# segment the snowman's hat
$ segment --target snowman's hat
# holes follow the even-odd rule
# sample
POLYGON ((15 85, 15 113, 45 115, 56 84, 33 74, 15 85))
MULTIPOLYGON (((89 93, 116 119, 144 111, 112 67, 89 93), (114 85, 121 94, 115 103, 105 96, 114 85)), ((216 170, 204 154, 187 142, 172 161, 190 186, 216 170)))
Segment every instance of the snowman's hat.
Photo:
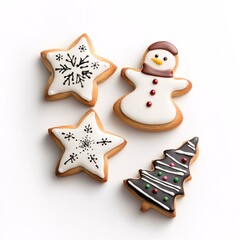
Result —
POLYGON ((148 47, 148 51, 159 49, 162 49, 168 51, 174 55, 174 56, 178 54, 178 50, 177 49, 174 45, 169 42, 165 41, 158 41, 160 42, 156 42, 152 44, 148 47))

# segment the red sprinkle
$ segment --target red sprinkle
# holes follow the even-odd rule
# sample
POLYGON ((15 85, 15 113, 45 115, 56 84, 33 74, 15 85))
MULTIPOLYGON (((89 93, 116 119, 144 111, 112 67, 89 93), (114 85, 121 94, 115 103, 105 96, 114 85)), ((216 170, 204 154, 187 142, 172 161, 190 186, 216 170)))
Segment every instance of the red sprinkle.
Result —
POLYGON ((151 107, 152 106, 152 102, 150 101, 149 100, 146 104, 147 107, 151 107))
POLYGON ((181 162, 182 160, 182 163, 186 164, 187 163, 187 159, 186 158, 182 158, 181 162))
POLYGON ((167 181, 168 177, 167 179, 167 176, 163 176, 162 179, 163 181, 167 181))
POLYGON ((156 194, 158 191, 155 187, 152 191, 153 194, 156 194))
POLYGON ((174 167, 175 164, 173 162, 169 164, 171 167, 174 167))
POLYGON ((155 90, 151 90, 150 93, 152 96, 156 94, 156 91, 155 90))
POLYGON ((156 85, 157 83, 158 85, 158 80, 157 79, 153 79, 152 83, 156 85))

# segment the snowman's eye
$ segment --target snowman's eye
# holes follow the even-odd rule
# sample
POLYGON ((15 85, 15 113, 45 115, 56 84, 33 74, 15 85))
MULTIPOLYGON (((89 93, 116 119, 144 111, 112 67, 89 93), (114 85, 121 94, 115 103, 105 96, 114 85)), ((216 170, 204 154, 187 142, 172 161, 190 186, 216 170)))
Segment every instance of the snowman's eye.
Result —
POLYGON ((160 56, 157 54, 155 54, 155 58, 158 58, 160 56))
POLYGON ((163 59, 164 61, 168 61, 166 60, 169 58, 165 57, 163 59))

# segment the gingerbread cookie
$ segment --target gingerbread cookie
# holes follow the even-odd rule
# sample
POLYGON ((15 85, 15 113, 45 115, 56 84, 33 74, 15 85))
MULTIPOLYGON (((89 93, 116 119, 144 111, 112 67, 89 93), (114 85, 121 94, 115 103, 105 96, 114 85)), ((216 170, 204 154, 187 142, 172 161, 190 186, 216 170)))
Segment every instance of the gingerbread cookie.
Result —
POLYGON ((125 185, 134 195, 142 200, 142 204, 140 210, 144 212, 152 208, 164 215, 171 218, 176 216, 175 203, 177 198, 184 196, 183 183, 191 179, 189 167, 196 159, 198 155, 198 138, 196 137, 184 143, 179 149, 173 150, 165 150, 164 152, 165 158, 153 161, 154 169, 150 171, 144 170, 139 170, 140 175, 140 179, 128 179, 124 181, 125 185))
POLYGON ((42 59, 46 67, 51 73, 46 87, 45 96, 46 100, 57 100, 72 96, 76 98, 79 101, 89 106, 94 106, 97 100, 98 91, 97 84, 102 82, 111 76, 116 71, 116 66, 108 60, 95 54, 91 41, 87 35, 84 34, 74 41, 67 50, 57 49, 48 50, 41 52, 42 59))
POLYGON ((174 74, 177 68, 178 62, 178 52, 175 46, 170 43, 165 41, 157 42, 149 46, 143 57, 142 63, 142 69, 124 68, 121 73, 122 78, 134 88, 132 92, 120 98, 114 105, 114 110, 117 116, 126 123, 133 127, 149 131, 163 131, 172 129, 181 124, 183 117, 180 110, 172 98, 178 96, 184 95, 191 90, 192 85, 190 81, 183 79, 174 77, 174 74))
POLYGON ((114 155, 122 149, 126 145, 126 141, 121 137, 105 131, 99 118, 94 110, 89 110, 79 121, 76 126, 62 126, 49 129, 49 134, 62 151, 63 153, 58 163, 56 171, 56 176, 66 176, 78 173, 82 171, 86 172, 89 175, 99 181, 106 182, 108 177, 108 158, 114 155))

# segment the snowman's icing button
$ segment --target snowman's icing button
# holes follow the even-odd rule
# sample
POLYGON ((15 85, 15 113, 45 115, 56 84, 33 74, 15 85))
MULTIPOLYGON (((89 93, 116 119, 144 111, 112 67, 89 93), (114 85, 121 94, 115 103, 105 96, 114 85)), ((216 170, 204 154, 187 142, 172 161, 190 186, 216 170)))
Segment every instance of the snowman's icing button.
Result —
POLYGON ((150 92, 150 95, 154 96, 156 93, 156 92, 153 88, 150 92))
POLYGON ((155 85, 158 84, 158 80, 157 79, 153 79, 152 83, 155 85))
POLYGON ((150 101, 149 100, 146 104, 147 107, 151 107, 152 106, 152 102, 150 101))

